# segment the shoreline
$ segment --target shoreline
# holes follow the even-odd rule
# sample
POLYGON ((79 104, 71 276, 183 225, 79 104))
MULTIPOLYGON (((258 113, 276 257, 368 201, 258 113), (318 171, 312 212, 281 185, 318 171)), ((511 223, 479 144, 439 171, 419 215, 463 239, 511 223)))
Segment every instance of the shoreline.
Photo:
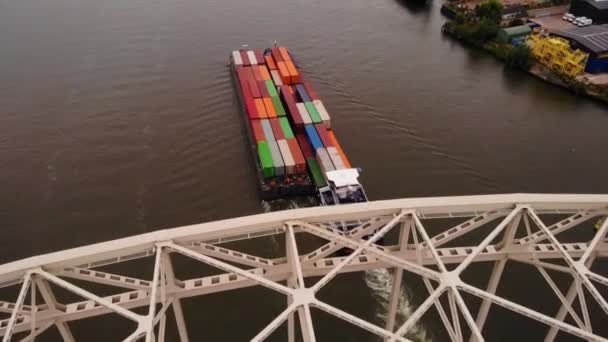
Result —
MULTIPOLYGON (((604 92, 596 89, 600 86, 584 82, 577 79, 568 79, 554 72, 534 59, 529 69, 519 68, 518 69, 536 78, 548 83, 570 91, 576 95, 585 96, 593 100, 598 101, 605 105, 608 105, 608 84, 604 92)), ((460 42, 470 48, 478 49, 487 53, 504 63, 504 58, 497 54, 495 43, 491 42, 481 45, 475 44, 459 36, 452 31, 446 28, 447 21, 442 28, 443 33, 460 42)), ((449 21, 454 20, 458 13, 444 3, 441 7, 441 12, 449 21)))

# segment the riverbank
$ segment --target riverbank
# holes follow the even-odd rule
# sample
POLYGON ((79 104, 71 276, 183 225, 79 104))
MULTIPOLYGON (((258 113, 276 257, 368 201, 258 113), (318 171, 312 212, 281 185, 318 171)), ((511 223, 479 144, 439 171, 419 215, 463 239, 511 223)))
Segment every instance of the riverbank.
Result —
MULTIPOLYGON (((501 44, 496 41, 495 37, 483 42, 477 41, 456 32, 454 22, 460 15, 465 16, 465 13, 460 13, 452 7, 443 4, 441 8, 441 13, 450 20, 443 25, 442 30, 443 33, 461 42, 468 47, 482 50, 490 54, 496 58, 506 63, 508 66, 515 67, 526 72, 531 75, 548 83, 564 88, 578 95, 586 96, 595 100, 608 104, 608 83, 604 84, 594 84, 589 81, 590 77, 583 75, 573 78, 557 73, 540 63, 531 56, 529 62, 524 65, 509 65, 507 58, 508 52, 515 47, 509 44, 501 44)), ((489 29, 482 34, 490 35, 496 35, 489 29)))

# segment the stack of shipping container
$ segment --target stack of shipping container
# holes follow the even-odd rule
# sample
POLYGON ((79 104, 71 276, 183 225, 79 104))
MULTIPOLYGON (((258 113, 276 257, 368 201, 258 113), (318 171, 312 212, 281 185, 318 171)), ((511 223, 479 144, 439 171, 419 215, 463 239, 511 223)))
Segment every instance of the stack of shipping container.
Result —
POLYGON ((232 58, 245 107, 257 149, 257 153, 264 177, 268 179, 274 178, 280 180, 287 179, 291 176, 306 173, 307 168, 316 186, 321 187, 327 184, 324 172, 352 168, 331 128, 331 121, 328 112, 309 82, 305 81, 287 49, 282 46, 265 50, 233 51, 232 58))

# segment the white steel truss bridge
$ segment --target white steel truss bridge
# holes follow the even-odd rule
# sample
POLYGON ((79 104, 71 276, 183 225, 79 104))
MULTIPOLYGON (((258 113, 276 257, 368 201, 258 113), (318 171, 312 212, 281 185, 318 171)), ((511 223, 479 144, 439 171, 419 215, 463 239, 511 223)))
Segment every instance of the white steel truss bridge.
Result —
POLYGON ((567 195, 511 194, 497 195, 401 199, 343 206, 296 209, 175 228, 24 259, 0 266, 0 290, 12 290, 13 300, 0 301, 0 335, 3 341, 32 341, 54 326, 64 341, 76 341, 70 325, 76 320, 112 314, 133 322, 134 329, 123 341, 163 341, 170 316, 181 342, 192 340, 182 308, 182 301, 186 298, 258 286, 264 287, 284 297, 284 310, 247 340, 264 342, 281 326, 289 341, 315 341, 320 337, 311 313, 319 310, 362 329, 385 341, 410 341, 408 333, 431 310, 452 341, 483 341, 488 339, 484 325, 497 307, 544 327, 544 341, 552 341, 558 337, 577 340, 607 341, 608 306, 607 297, 608 278, 604 271, 608 254, 608 195, 567 195), (340 273, 369 271, 374 269, 389 269, 392 279, 385 322, 379 324, 359 317, 317 298, 319 291, 340 273), (543 281, 547 291, 557 303, 554 312, 548 313, 514 301, 498 292, 507 262, 526 265, 543 281), (273 238, 284 246, 283 255, 271 259, 225 247, 229 242, 273 238), (405 276, 414 277, 424 284, 425 296, 403 319, 398 319, 398 301, 403 287, 408 285, 405 276), (178 254, 222 271, 218 274, 181 280, 174 271, 174 257, 178 254), (148 262, 152 277, 143 279, 102 271, 105 267, 135 260, 148 262), (479 263, 489 264, 486 281, 480 287, 465 279, 466 270, 479 263), (115 287, 120 290, 109 296, 93 293, 84 283, 115 287), (82 300, 63 302, 56 293, 58 288, 79 296, 82 300), (314 238, 317 243, 311 251, 303 252, 302 241, 314 238), (472 305, 469 298, 475 298, 478 304, 472 305))

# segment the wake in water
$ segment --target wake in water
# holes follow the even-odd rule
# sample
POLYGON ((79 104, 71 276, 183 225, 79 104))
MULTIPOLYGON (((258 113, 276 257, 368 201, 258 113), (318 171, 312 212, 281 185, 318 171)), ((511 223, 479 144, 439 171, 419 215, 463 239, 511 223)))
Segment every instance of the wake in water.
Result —
MULTIPOLYGON (((380 321, 386 322, 390 303, 390 298, 393 279, 393 274, 386 269, 375 269, 366 272, 364 277, 366 284, 372 291, 373 296, 379 304, 379 311, 375 314, 380 321)), ((395 323, 396 328, 402 325, 405 321, 414 311, 410 303, 406 292, 402 287, 399 299, 395 323)), ((432 341, 425 329, 417 322, 406 335, 410 339, 414 341, 432 341)))

